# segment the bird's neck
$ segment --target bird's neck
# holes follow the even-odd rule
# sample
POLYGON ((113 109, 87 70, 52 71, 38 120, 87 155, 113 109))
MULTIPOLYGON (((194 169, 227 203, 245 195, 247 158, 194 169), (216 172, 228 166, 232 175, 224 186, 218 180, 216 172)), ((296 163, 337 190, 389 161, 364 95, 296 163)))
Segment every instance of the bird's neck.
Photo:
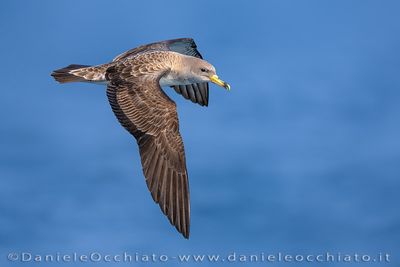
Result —
POLYGON ((187 61, 187 57, 183 55, 173 52, 169 52, 169 60, 164 61, 165 64, 167 64, 169 71, 165 73, 165 74, 160 80, 160 85, 165 86, 184 85, 191 84, 190 77, 190 70, 188 66, 190 66, 187 61))

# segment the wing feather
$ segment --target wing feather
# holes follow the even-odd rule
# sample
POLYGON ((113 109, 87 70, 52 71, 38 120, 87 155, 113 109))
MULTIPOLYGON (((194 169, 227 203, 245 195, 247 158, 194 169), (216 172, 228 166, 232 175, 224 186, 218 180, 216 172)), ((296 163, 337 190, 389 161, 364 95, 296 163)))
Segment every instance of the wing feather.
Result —
POLYGON ((158 78, 152 80, 129 76, 130 67, 125 64, 118 64, 107 70, 106 78, 109 82, 107 94, 112 110, 121 124, 136 138, 139 148, 143 170, 147 186, 155 202, 159 204, 162 211, 176 228, 185 238, 189 238, 190 218, 190 210, 188 180, 183 142, 179 130, 179 124, 175 104, 160 88, 158 78))

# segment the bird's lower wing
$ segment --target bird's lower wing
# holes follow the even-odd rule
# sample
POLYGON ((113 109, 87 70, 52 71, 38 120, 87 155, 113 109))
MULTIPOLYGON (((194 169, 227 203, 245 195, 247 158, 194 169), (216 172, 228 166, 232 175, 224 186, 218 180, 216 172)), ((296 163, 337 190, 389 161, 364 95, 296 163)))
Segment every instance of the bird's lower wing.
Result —
POLYGON ((158 80, 152 81, 147 80, 143 82, 139 79, 131 78, 127 79, 118 75, 124 71, 109 68, 106 75, 109 81, 107 95, 113 111, 120 123, 136 138, 139 148, 143 170, 147 185, 155 202, 159 204, 160 208, 177 230, 183 234, 185 238, 189 238, 190 218, 190 208, 188 179, 183 142, 179 130, 179 126, 175 103, 167 97, 159 86, 158 80))

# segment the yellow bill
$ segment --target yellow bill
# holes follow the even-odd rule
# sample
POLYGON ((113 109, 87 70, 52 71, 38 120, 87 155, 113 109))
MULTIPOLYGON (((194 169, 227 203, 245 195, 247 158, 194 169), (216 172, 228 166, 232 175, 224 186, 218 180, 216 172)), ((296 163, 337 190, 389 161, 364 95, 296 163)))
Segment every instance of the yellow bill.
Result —
POLYGON ((220 86, 226 88, 224 89, 230 90, 230 85, 227 83, 219 79, 220 78, 216 75, 212 75, 210 78, 211 82, 212 82, 220 86))

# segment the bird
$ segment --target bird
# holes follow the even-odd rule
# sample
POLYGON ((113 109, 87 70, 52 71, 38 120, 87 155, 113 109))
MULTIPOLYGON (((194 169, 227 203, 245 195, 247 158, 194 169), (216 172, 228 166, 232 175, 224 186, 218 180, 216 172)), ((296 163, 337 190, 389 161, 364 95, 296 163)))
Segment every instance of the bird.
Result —
POLYGON ((213 65, 204 60, 192 38, 180 38, 147 44, 129 50, 115 57, 111 62, 95 66, 74 64, 52 71, 51 76, 60 83, 84 82, 108 85, 106 92, 112 110, 120 124, 136 139, 141 160, 142 169, 148 189, 154 201, 159 204, 160 209, 167 217, 169 222, 188 240, 190 232, 190 200, 188 176, 183 140, 179 131, 179 125, 176 104, 165 92, 161 87, 171 87, 185 98, 202 106, 208 106, 209 94, 209 81, 230 91, 230 85, 219 78, 213 65))

